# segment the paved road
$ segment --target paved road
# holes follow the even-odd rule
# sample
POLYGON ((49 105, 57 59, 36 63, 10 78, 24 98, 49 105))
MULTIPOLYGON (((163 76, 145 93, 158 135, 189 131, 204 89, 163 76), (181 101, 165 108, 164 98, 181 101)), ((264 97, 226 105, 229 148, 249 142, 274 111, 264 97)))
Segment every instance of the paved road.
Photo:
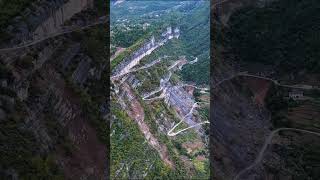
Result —
POLYGON ((175 136, 189 129, 193 128, 197 126, 201 126, 199 125, 210 123, 209 121, 205 121, 205 122, 198 123, 189 127, 185 128, 174 133, 172 133, 173 130, 183 122, 184 122, 185 118, 192 114, 195 108, 199 106, 197 105, 201 103, 209 104, 210 103, 201 102, 197 102, 195 103, 194 103, 192 107, 189 112, 189 113, 186 114, 179 123, 176 124, 173 128, 168 131, 167 135, 170 136, 175 136))
POLYGON ((160 87, 157 89, 149 93, 142 98, 144 100, 145 100, 149 97, 153 95, 166 89, 165 84, 170 80, 172 75, 171 71, 169 71, 168 77, 164 79, 161 79, 160 82, 160 87))
POLYGON ((145 100, 149 97, 163 90, 163 87, 161 87, 149 93, 142 98, 144 100, 145 100))
POLYGON ((253 168, 259 164, 263 158, 265 152, 268 146, 268 145, 272 143, 272 139, 278 132, 283 131, 296 131, 300 132, 309 133, 315 135, 320 136, 320 133, 307 130, 292 128, 280 128, 271 132, 270 134, 265 141, 265 142, 258 155, 255 160, 252 164, 241 171, 235 176, 234 180, 238 180, 241 176, 242 175, 249 170, 253 168))
POLYGON ((253 77, 267 80, 271 81, 275 84, 279 86, 291 88, 301 89, 306 90, 317 89, 319 90, 320 88, 311 86, 310 85, 300 84, 290 85, 279 83, 278 80, 273 79, 265 77, 254 75, 246 74, 242 74, 242 76, 253 77))
POLYGON ((251 77, 262 79, 266 80, 271 81, 276 85, 283 87, 299 89, 306 90, 310 90, 314 89, 316 90, 320 90, 320 88, 318 87, 314 87, 310 85, 300 84, 291 85, 279 83, 279 81, 271 78, 255 75, 249 74, 246 72, 241 72, 234 74, 229 77, 224 79, 220 81, 214 85, 213 84, 213 88, 217 88, 219 86, 223 83, 225 82, 233 79, 240 76, 251 77))
POLYGON ((22 45, 18 45, 14 47, 0 49, 0 53, 4 53, 20 49, 29 47, 39 43, 46 40, 59 36, 66 34, 72 33, 73 32, 87 29, 95 26, 98 25, 107 23, 107 20, 99 20, 104 18, 106 17, 100 17, 98 21, 89 25, 84 26, 82 27, 78 27, 70 29, 64 29, 59 32, 58 32, 51 34, 48 35, 42 38, 35 40, 29 42, 22 45))
POLYGON ((210 89, 208 88, 201 88, 194 85, 184 84, 181 85, 175 86, 179 88, 182 87, 188 86, 191 87, 195 87, 193 88, 198 89, 202 91, 207 91, 210 89))
POLYGON ((167 135, 170 136, 175 136, 183 132, 195 127, 199 126, 203 124, 209 124, 210 122, 209 121, 205 121, 205 122, 198 123, 189 127, 183 129, 178 131, 179 132, 172 133, 170 132, 169 134, 169 131, 167 135))
POLYGON ((150 99, 146 98, 143 98, 143 100, 148 101, 152 101, 162 99, 166 97, 164 92, 162 92, 161 95, 153 98, 148 98, 150 99))
POLYGON ((238 73, 232 74, 231 76, 224 79, 220 81, 213 85, 213 88, 217 88, 219 86, 223 83, 225 82, 233 79, 244 74, 246 74, 246 72, 240 72, 238 73))
MULTIPOLYGON (((168 78, 164 79, 163 82, 160 82, 160 87, 144 96, 142 99, 146 101, 151 101, 155 100, 164 99, 166 96, 166 87, 164 87, 166 83, 167 82, 169 81, 172 74, 170 70, 177 65, 181 61, 176 61, 174 64, 167 68, 168 71, 169 69, 169 74, 168 78), (163 92, 158 96, 153 98, 147 98, 149 97, 161 91, 163 92)), ((203 124, 209 123, 208 121, 202 122, 183 129, 178 131, 179 132, 172 133, 173 130, 185 120, 185 118, 189 116, 197 106, 200 103, 204 103, 202 102, 198 102, 194 103, 190 111, 184 116, 180 122, 175 125, 172 129, 168 131, 167 135, 170 136, 175 136, 187 130, 203 124)), ((210 89, 206 88, 201 88, 193 85, 185 84, 181 84, 183 85, 173 86, 178 88, 182 87, 187 86, 189 86, 193 87, 202 91, 206 91, 210 89)))

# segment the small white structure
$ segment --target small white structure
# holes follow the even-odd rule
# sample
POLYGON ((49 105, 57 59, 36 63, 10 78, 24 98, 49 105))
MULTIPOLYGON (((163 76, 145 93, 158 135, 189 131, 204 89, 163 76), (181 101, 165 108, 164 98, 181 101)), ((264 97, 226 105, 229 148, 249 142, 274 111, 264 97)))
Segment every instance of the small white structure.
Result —
POLYGON ((178 27, 177 26, 174 30, 174 36, 175 38, 179 38, 180 34, 180 31, 178 27))
POLYGON ((148 23, 144 23, 143 26, 143 30, 146 30, 149 25, 150 27, 150 24, 148 23))
POLYGON ((154 47, 155 45, 155 38, 156 37, 152 36, 151 41, 151 46, 154 47))
POLYGON ((170 26, 168 27, 167 28, 167 34, 172 34, 172 27, 170 26))
POLYGON ((289 98, 293 99, 294 100, 300 100, 304 99, 303 91, 299 90, 294 90, 290 92, 289 93, 289 98))

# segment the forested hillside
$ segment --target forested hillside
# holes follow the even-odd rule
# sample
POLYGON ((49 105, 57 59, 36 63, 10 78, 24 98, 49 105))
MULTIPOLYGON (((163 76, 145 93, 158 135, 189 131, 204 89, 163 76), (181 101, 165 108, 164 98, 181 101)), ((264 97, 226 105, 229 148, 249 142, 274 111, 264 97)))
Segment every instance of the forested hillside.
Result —
MULTIPOLYGON (((183 17, 182 24, 181 28, 184 33, 181 37, 182 44, 186 44, 185 51, 186 55, 190 57, 197 57, 199 60, 196 66, 192 65, 186 65, 182 72, 182 76, 184 80, 188 81, 192 80, 199 84, 208 84, 210 75, 210 55, 209 57, 210 49, 210 28, 209 30, 210 24, 210 8, 208 5, 209 2, 203 4, 201 8, 195 10, 195 12, 191 16, 183 17)), ((189 60, 194 60, 193 58, 189 60)))
POLYGON ((209 175, 207 127, 208 119, 208 92, 200 92, 192 86, 195 84, 208 85, 209 73, 209 47, 210 43, 209 36, 209 1, 127 1, 111 5, 111 50, 116 56, 111 61, 112 94, 111 146, 111 160, 113 164, 111 168, 111 177, 127 179, 133 178, 138 179, 207 179, 209 175))
POLYGON ((226 35, 229 40, 227 43, 232 47, 236 55, 242 60, 250 63, 257 62, 273 66, 275 70, 284 73, 296 73, 305 70, 311 73, 319 73, 320 71, 320 11, 320 1, 316 0, 301 1, 299 0, 281 0, 273 3, 264 8, 254 7, 250 7, 244 8, 233 14, 229 22, 230 28, 226 35))

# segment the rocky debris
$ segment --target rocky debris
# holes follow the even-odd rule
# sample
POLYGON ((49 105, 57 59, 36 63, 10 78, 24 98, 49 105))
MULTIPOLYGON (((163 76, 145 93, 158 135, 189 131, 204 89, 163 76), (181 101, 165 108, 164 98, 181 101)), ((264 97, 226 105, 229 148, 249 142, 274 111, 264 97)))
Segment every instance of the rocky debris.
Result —
POLYGON ((67 68, 73 58, 79 53, 80 49, 80 44, 78 43, 74 43, 76 44, 72 44, 71 47, 68 48, 59 58, 62 64, 62 68, 65 69, 67 68))
POLYGON ((49 60, 57 48, 61 46, 62 42, 58 42, 58 43, 51 44, 47 46, 46 46, 38 53, 36 61, 34 66, 34 70, 36 70, 42 67, 43 64, 48 60, 49 60))
POLYGON ((75 71, 73 72, 72 76, 73 82, 80 85, 81 86, 86 81, 89 74, 90 66, 91 59, 88 57, 83 57, 77 67, 75 71))
POLYGON ((28 115, 25 121, 25 123, 24 128, 25 128, 31 131, 34 135, 40 146, 40 150, 44 152, 49 152, 51 148, 52 150, 53 144, 52 140, 48 133, 43 121, 43 117, 41 114, 41 109, 30 108, 28 111, 28 115))
MULTIPOLYGON (((18 16, 12 20, 11 19, 10 25, 5 31, 14 36, 14 37, 10 42, 11 45, 15 45, 26 42, 31 40, 38 39, 42 38, 50 34, 56 33, 62 29, 62 27, 66 21, 71 19, 75 14, 93 7, 93 0, 80 0, 80 4, 78 0, 70 0, 66 2, 62 0, 55 0, 51 1, 45 0, 41 0, 34 3, 29 7, 25 9, 21 16, 18 16)), ((8 46, 8 44, 5 45, 8 46)))
MULTIPOLYGON (((168 106, 173 107, 178 114, 184 121, 184 122, 188 124, 188 126, 192 126, 198 123, 199 119, 195 118, 194 113, 190 114, 189 114, 195 103, 194 99, 192 98, 193 96, 188 93, 184 88, 175 86, 173 86, 169 81, 166 86, 165 95, 165 102, 166 102, 168 106)), ((199 126, 194 128, 198 130, 201 128, 201 127, 199 126)))
POLYGON ((27 7, 22 13, 21 11, 21 16, 18 16, 11 20, 10 19, 10 24, 5 31, 14 36, 14 37, 9 44, 14 45, 27 41, 32 38, 33 34, 32 32, 36 29, 37 26, 41 24, 45 19, 45 18, 49 16, 49 12, 48 9, 55 9, 63 5, 63 1, 59 0, 49 1, 45 0, 41 0, 39 1, 34 3, 29 7, 27 7))
POLYGON ((52 98, 50 103, 52 103, 54 113, 57 117, 56 118, 63 127, 64 127, 71 121, 79 114, 76 110, 76 106, 75 108, 70 102, 63 98, 62 94, 57 91, 56 90, 52 96, 51 96, 52 98))
POLYGON ((39 37, 43 37, 49 34, 55 33, 59 31, 64 23, 65 22, 70 19, 76 14, 93 6, 93 0, 81 0, 80 4, 78 0, 69 0, 60 7, 54 11, 50 15, 45 21, 41 23, 41 25, 37 27, 34 33, 35 38, 39 37))
POLYGON ((161 158, 169 167, 174 168, 173 164, 169 158, 169 156, 167 148, 165 145, 159 143, 159 142, 150 131, 150 130, 148 126, 144 121, 144 110, 140 103, 136 98, 130 87, 126 82, 122 86, 123 93, 122 91, 119 95, 119 100, 121 105, 123 109, 126 109, 130 118, 134 119, 137 123, 141 132, 142 132, 145 137, 145 138, 150 145, 156 150, 157 150, 161 158), (126 104, 123 100, 126 99, 132 103, 126 104))
POLYGON ((186 149, 189 154, 195 153, 197 150, 201 149, 206 145, 202 142, 187 142, 183 144, 182 143, 182 147, 186 149))
MULTIPOLYGON (((186 86, 185 89, 189 95, 193 95, 194 94, 194 90, 195 90, 194 86, 186 86)), ((194 85, 196 84, 191 84, 194 85)))

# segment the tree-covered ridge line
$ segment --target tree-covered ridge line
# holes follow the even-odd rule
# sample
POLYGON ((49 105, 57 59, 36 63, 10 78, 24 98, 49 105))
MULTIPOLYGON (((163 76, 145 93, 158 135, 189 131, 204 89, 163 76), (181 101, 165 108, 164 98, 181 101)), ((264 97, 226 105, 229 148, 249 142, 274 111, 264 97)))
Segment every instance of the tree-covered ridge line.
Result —
MULTIPOLYGON (((181 38, 184 44, 190 44, 187 46, 181 45, 174 51, 185 52, 179 55, 185 55, 190 60, 190 56, 200 56, 199 65, 200 69, 195 66, 187 67, 183 72, 183 76, 186 81, 192 80, 188 77, 195 77, 196 83, 208 83, 210 58, 209 59, 210 39, 210 29, 209 31, 210 13, 209 2, 202 2, 198 4, 197 3, 189 5, 190 12, 184 12, 183 10, 171 13, 164 16, 161 20, 156 22, 156 24, 151 24, 150 32, 154 32, 153 35, 159 35, 162 29, 166 28, 168 25, 177 26, 181 27, 181 38)), ((116 64, 127 56, 129 55, 128 51, 120 54, 111 65, 113 69, 115 63, 116 64)), ((132 34, 138 35, 141 31, 139 26, 137 32, 129 31, 129 35, 132 34)), ((136 42, 141 42, 143 39, 148 37, 147 33, 144 32, 143 38, 139 38, 136 42)), ((119 35, 125 40, 128 35, 119 35)), ((123 45, 127 45, 131 44, 119 43, 123 45)), ((125 33, 123 32, 119 34, 125 33)))
POLYGON ((275 1, 262 8, 254 7, 248 7, 241 9, 232 15, 229 22, 230 28, 225 34, 228 40, 225 43, 230 45, 237 56, 241 61, 250 62, 258 62, 267 65, 272 65, 276 71, 287 73, 296 73, 305 70, 310 73, 320 73, 320 48, 320 10, 320 2, 316 0, 301 1, 295 0, 282 0, 280 1, 275 1))

